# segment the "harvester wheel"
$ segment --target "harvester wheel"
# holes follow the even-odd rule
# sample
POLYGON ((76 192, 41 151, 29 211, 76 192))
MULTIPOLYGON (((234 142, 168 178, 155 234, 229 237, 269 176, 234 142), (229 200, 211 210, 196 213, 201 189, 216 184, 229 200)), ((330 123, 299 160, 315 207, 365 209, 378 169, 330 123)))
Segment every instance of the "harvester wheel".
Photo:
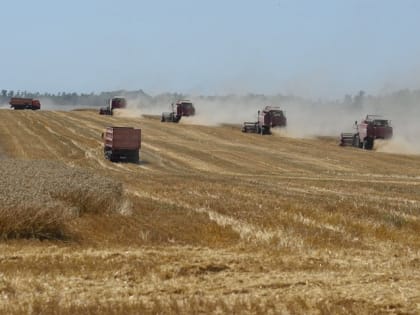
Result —
POLYGON ((373 138, 369 138, 368 141, 368 150, 372 150, 374 146, 374 140, 373 138))
POLYGON ((269 129, 266 127, 262 126, 261 129, 261 133, 260 131, 261 135, 263 135, 270 134, 269 129))
POLYGON ((364 148, 362 149, 368 150, 372 150, 373 148, 373 139, 367 138, 363 141, 362 147, 364 148))
POLYGON ((353 147, 356 147, 360 148, 361 144, 359 135, 357 133, 355 136, 354 134, 353 140, 353 144, 352 142, 353 147))

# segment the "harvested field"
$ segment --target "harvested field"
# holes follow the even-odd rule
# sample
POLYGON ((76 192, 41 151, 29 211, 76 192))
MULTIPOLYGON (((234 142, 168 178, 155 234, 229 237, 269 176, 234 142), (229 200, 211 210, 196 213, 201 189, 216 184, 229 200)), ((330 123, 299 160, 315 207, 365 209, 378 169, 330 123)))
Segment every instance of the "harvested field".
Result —
MULTIPOLYGON (((7 159, 2 160, 1 206, 9 213, 25 213, 27 200, 46 207, 53 214, 71 213, 60 224, 67 238, 42 240, 42 233, 24 234, 24 240, 5 232, 0 247, 0 312, 12 314, 32 313, 57 314, 219 313, 286 314, 419 314, 420 307, 420 156, 394 154, 337 147, 337 139, 293 139, 275 135, 242 134, 239 127, 228 125, 212 127, 189 124, 162 124, 153 117, 106 117, 91 111, 60 112, 56 111, 4 111, 0 114, 0 145, 7 159), (140 165, 112 163, 103 159, 100 135, 106 125, 138 127, 142 129, 143 140, 140 165)), ((1 227, 4 232, 13 225, 2 220, 1 227)))

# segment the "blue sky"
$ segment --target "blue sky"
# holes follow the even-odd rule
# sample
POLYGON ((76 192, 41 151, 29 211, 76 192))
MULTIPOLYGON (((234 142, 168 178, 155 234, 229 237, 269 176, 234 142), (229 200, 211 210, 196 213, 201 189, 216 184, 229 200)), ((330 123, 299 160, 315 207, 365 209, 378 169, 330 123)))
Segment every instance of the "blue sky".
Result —
POLYGON ((121 89, 142 89, 148 93, 177 92, 200 94, 215 94, 238 93, 294 94, 310 97, 340 97, 347 93, 356 93, 361 89, 374 94, 405 88, 420 88, 420 0, 214 0, 210 1, 176 0, 135 1, 85 0, 60 1, 46 0, 15 0, 2 2, 0 25, 2 31, 0 68, 0 88, 46 92, 85 92, 121 89))

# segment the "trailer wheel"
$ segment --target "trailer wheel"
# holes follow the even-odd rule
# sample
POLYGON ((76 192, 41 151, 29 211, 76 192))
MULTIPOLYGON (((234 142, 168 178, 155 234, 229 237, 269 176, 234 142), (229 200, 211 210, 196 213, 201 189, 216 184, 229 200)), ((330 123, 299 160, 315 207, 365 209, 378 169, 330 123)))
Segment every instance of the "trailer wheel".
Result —
POLYGON ((111 154, 108 150, 104 149, 104 155, 105 159, 110 160, 111 154))
POLYGON ((131 162, 137 164, 139 163, 139 153, 137 152, 135 153, 133 153, 131 157, 131 162))

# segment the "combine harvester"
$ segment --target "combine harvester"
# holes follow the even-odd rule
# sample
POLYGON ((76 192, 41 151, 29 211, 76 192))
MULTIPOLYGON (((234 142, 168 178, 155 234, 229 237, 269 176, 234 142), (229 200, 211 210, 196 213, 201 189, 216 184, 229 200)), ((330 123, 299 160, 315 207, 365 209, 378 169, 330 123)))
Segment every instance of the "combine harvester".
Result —
POLYGON ((104 154, 105 158, 113 162, 123 161, 128 162, 139 163, 139 152, 141 145, 141 129, 136 129, 132 127, 107 127, 104 133, 102 133, 102 137, 104 142, 104 154))
POLYGON ((172 108, 172 112, 163 112, 161 118, 161 122, 169 122, 178 123, 184 115, 186 117, 195 115, 195 109, 191 101, 187 100, 180 100, 175 103, 170 104, 172 108))
POLYGON ((15 97, 10 99, 9 103, 11 107, 15 110, 21 110, 28 109, 35 110, 39 110, 41 107, 40 101, 36 99, 30 98, 21 98, 15 97))
POLYGON ((258 111, 258 122, 244 122, 242 128, 242 132, 249 133, 247 132, 254 133, 258 133, 262 135, 271 134, 271 128, 280 127, 286 127, 287 123, 286 117, 283 111, 279 107, 267 106, 261 111, 258 111))
POLYGON ((373 149, 375 139, 391 139, 393 135, 393 129, 391 125, 389 120, 384 119, 380 116, 376 115, 367 115, 366 118, 359 123, 356 120, 354 127, 356 131, 353 133, 341 133, 340 142, 340 146, 351 146, 369 150, 373 149))
POLYGON ((113 115, 113 110, 116 109, 121 109, 126 108, 127 104, 126 100, 124 97, 120 96, 116 96, 114 97, 113 97, 107 101, 107 106, 105 107, 100 108, 99 113, 101 115, 113 115))

